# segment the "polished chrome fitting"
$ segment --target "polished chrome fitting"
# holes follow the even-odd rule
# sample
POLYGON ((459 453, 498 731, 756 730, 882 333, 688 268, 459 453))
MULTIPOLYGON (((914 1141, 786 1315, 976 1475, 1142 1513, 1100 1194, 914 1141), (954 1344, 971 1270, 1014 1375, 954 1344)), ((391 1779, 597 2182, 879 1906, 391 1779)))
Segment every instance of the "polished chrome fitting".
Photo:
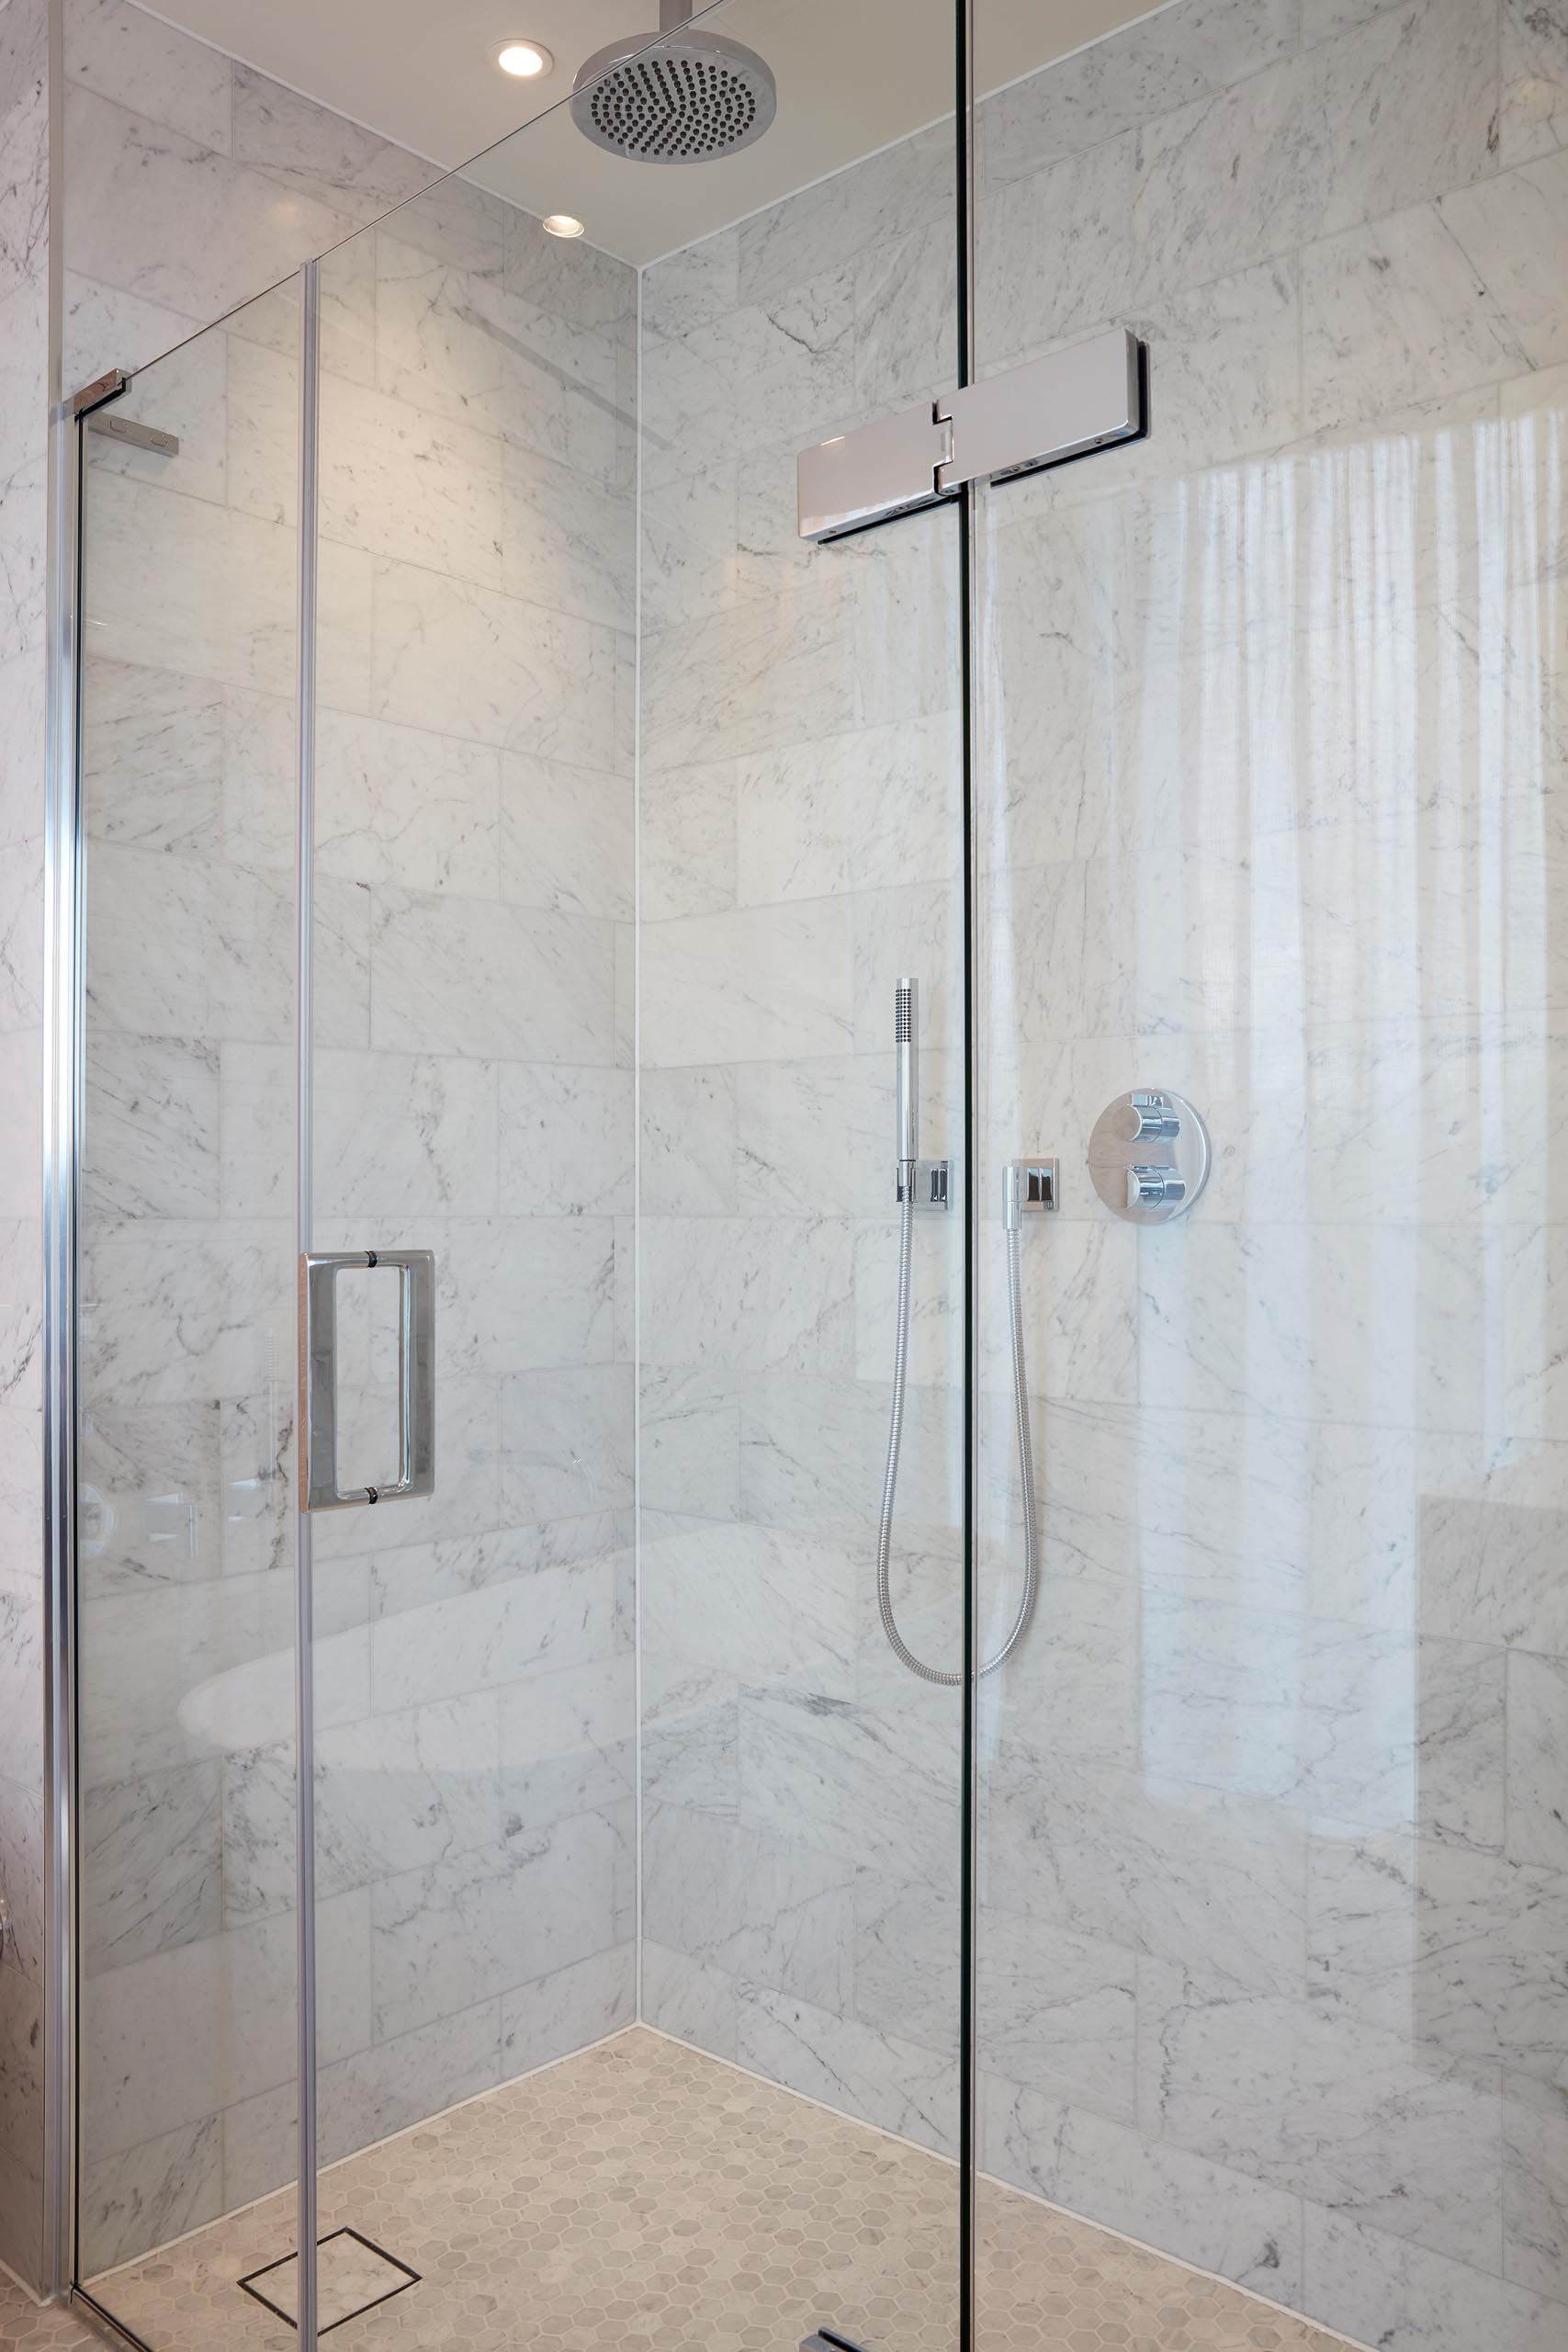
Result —
POLYGON ((1003 1202, 1004 1227, 1008 1230, 1019 1230, 1024 1215, 1057 1213, 1060 1204, 1059 1161, 1056 1158, 1036 1158, 1007 1164, 1004 1171, 1003 1202))
POLYGON ((934 1160, 910 1159, 898 1161, 897 1176, 897 1200, 900 1206, 909 1200, 917 1210, 947 1211, 952 1204, 951 1163, 948 1159, 934 1160))

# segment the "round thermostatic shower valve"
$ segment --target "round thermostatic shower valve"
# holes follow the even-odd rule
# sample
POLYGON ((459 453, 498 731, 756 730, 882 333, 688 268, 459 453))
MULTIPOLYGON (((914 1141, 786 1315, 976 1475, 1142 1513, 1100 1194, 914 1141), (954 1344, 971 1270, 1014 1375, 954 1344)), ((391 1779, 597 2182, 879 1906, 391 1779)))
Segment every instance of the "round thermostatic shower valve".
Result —
POLYGON ((1211 1147, 1204 1123, 1191 1103, 1169 1089, 1143 1089, 1122 1094, 1102 1112, 1092 1131, 1089 1149, 1089 1172, 1097 1193, 1116 1216, 1140 1226, 1167 1223, 1190 1209, 1204 1187, 1211 1166, 1211 1147))

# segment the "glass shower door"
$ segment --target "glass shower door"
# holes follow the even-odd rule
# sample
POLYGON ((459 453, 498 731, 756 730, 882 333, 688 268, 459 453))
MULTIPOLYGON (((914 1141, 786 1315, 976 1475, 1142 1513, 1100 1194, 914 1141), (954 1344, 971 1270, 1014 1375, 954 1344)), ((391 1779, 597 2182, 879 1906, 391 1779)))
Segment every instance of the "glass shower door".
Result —
MULTIPOLYGON (((1493 8, 1227 10, 1182 3, 983 100, 977 119, 977 356, 982 375, 1113 325, 1147 343, 1153 425, 1147 441, 982 495, 976 528, 985 1204, 1016 1154, 1061 1154, 1062 1210, 1026 1234, 1025 1292, 1043 1534, 1039 1634, 982 1691, 977 1972, 982 2115, 976 2343, 1001 2344, 1021 2301, 1056 2291, 1064 2335, 1101 2315, 1206 2342, 1243 2341, 1234 2297, 1145 2249, 1152 2246, 1302 2316, 1244 2315, 1280 2344, 1320 2343, 1313 2320, 1365 2343, 1535 2352, 1568 2329, 1564 1776, 1561 1201, 1554 1168, 1563 910, 1563 240, 1540 83, 1499 78, 1493 8), (1143 2242, 1122 2247, 1062 2221, 1032 2238, 1032 2197, 1143 2242), (1212 1159, 1179 1199, 1167 1181, 1202 1125, 1212 1159)), ((999 1220, 993 1220, 979 1304, 983 1329, 1006 1329, 999 1220)), ((989 1449, 1012 1445, 1003 1364, 980 1402, 989 1449)), ((998 83, 1006 11, 980 3, 980 59, 998 83)), ((1016 1503, 989 1532, 1017 1557, 1016 1503)))
MULTIPOLYGON (((85 922, 80 1220, 77 1916, 80 1928, 77 2274, 98 2304, 150 2345, 165 2341, 168 2276, 149 2257, 295 2177, 297 2005, 293 1099, 299 287, 294 280, 142 371, 82 432, 81 851, 85 922)), ((230 2302, 252 2237, 269 2253, 292 2244, 292 2194, 280 2199, 282 2245, 250 2223, 189 2281, 188 2324, 209 2338, 230 2302)))

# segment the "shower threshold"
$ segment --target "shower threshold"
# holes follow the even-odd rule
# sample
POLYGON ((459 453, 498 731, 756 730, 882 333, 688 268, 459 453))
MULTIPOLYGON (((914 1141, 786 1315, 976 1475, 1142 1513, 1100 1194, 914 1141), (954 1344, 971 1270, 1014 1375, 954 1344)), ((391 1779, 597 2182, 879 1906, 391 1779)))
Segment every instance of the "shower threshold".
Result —
MULTIPOLYGON (((320 2178, 320 2234, 350 2230, 419 2274, 420 2285, 356 2312, 332 2337, 346 2352, 460 2346, 472 2352, 602 2352, 605 2343, 656 2351, 677 2340, 694 2352, 793 2352, 802 2335, 786 2314, 831 2310, 807 2344, 820 2352, 952 2352, 958 2340, 958 2176, 953 2164, 640 2025, 489 2092, 333 2165, 320 2178)), ((1005 2352, 1070 2343, 1099 2328, 1134 2352, 1335 2352, 1340 2341, 1247 2294, 989 2180, 980 2185, 976 2342, 1005 2352)), ((294 2342, 292 2326, 240 2288, 241 2279, 294 2255, 294 2196, 291 2188, 90 2281, 93 2300, 155 2352, 276 2352, 294 2342)))

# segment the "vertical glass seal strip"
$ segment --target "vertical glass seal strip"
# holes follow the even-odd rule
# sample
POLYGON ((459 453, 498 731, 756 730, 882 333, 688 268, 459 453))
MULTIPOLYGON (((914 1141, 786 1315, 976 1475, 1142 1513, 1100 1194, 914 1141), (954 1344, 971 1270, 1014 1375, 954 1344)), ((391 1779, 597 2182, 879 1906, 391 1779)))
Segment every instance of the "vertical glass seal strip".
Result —
POLYGON ((43 1160, 42 1170, 42 1429, 44 1575, 44 2111, 43 2285, 51 2294, 68 2293, 73 2280, 76 2157, 75 1618, 76 1260, 84 978, 79 743, 82 429, 73 401, 55 405, 50 423, 49 597, 44 885, 43 1160))
MULTIPOLYGON (((978 1543, 977 1529, 980 1359, 978 1275, 980 1206, 977 1123, 980 1036, 978 778, 979 775, 978 616, 976 607, 976 484, 967 481, 961 492, 959 615, 962 715, 963 908, 964 1043, 963 1071, 963 1245, 965 1359, 963 1390, 963 1496, 964 1562, 961 1775, 959 2101, 959 2352, 976 2352, 978 2107, 977 1989, 978 1776, 978 1543)), ((955 135, 958 385, 966 388, 975 379, 976 10, 978 0, 955 0, 956 72, 955 135)))
MULTIPOLYGON (((296 1010, 296 1243, 300 1267, 311 1245, 312 959, 319 436, 319 264, 312 259, 301 271, 299 448, 298 480, 299 574, 296 1010)), ((296 1584, 295 1624, 298 2080, 298 2340, 301 2352, 317 2352, 317 2200, 315 1849, 313 1754, 313 1576, 311 1524, 298 1484, 295 1498, 296 1584)), ((299 1346, 303 1348, 303 1317, 297 1303, 299 1346)))

